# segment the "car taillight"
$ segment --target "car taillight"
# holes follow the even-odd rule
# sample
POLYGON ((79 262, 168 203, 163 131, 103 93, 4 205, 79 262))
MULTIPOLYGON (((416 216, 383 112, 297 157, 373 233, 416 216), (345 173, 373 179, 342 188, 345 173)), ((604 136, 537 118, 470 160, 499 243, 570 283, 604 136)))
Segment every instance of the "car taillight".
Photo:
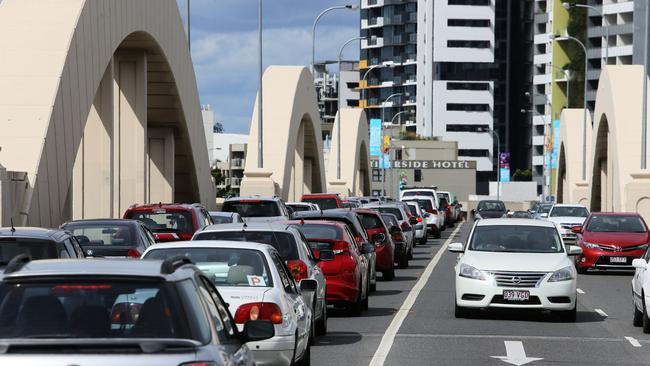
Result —
POLYGON ((421 216, 418 216, 417 219, 418 222, 422 222, 423 220, 421 216))
POLYGON ((349 245, 347 242, 343 241, 336 241, 333 246, 333 250, 334 254, 341 254, 348 250, 349 249, 349 245))
POLYGON ((235 323, 242 324, 252 320, 265 320, 270 321, 274 324, 282 324, 282 314, 280 309, 275 303, 261 302, 258 303, 250 303, 241 305, 237 310, 234 319, 235 323))
POLYGON ((141 257, 141 253, 138 250, 134 249, 129 249, 127 253, 127 258, 139 259, 141 257))
POLYGON ((402 233, 400 232, 395 232, 391 234, 391 236, 392 240, 397 241, 404 241, 403 238, 402 233))
POLYGON ((405 231, 409 228, 409 224, 405 221, 403 221, 400 226, 403 231, 405 231))
POLYGON ((308 269, 306 265, 303 261, 299 260, 287 260, 287 266, 295 281, 298 282, 308 277, 308 269))

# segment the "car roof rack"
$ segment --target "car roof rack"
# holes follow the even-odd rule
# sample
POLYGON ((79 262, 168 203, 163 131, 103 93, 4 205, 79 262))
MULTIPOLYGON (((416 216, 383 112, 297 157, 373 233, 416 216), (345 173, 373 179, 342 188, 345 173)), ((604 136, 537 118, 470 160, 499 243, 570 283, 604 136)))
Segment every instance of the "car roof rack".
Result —
POLYGON ((178 255, 165 259, 161 265, 160 273, 165 275, 172 274, 179 268, 187 264, 193 264, 190 258, 184 255, 178 255))
POLYGON ((11 259, 11 260, 7 265, 4 270, 4 274, 10 274, 19 271, 26 264, 31 261, 31 256, 30 256, 26 254, 20 254, 11 259))

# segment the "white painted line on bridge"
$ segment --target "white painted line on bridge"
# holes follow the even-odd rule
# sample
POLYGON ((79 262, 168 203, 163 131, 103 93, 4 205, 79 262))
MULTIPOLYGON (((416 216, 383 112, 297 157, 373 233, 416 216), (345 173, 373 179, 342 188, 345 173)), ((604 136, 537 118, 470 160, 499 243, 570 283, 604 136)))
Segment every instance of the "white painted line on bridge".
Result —
POLYGON ((632 337, 625 337, 626 340, 634 347, 642 347, 638 340, 632 337))
POLYGON ((603 317, 608 317, 608 315, 601 309, 594 309, 594 311, 603 317))
POLYGON ((580 294, 585 294, 585 291, 581 290, 583 289, 577 288, 577 293, 580 294))
MULTIPOLYGON (((514 335, 501 335, 461 334, 424 334, 402 333, 395 336, 401 338, 431 338, 454 339, 497 339, 501 340, 505 339, 524 340, 553 341, 568 342, 566 341, 577 342, 624 342, 625 340, 621 338, 584 337, 558 336, 536 336, 514 335)), ((650 343, 650 339, 646 342, 650 343)))
POLYGON ((393 318, 382 339, 379 346, 370 362, 370 366, 381 366, 383 365, 391 349, 397 334, 403 322, 407 317, 419 294, 427 282, 436 266, 445 252, 449 244, 464 223, 460 223, 440 248, 436 254, 427 266, 424 272, 415 285, 411 290, 402 305, 393 318))

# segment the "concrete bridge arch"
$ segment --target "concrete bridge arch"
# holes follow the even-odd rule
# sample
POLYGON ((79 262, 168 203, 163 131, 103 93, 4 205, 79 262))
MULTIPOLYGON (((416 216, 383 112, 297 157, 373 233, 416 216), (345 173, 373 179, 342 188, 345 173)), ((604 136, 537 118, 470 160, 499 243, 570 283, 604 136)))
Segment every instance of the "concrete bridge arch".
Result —
POLYGON ((370 181, 371 177, 369 162, 369 124, 363 109, 355 108, 344 108, 339 110, 341 127, 341 161, 340 165, 341 177, 337 180, 337 157, 339 145, 337 132, 339 119, 335 118, 332 133, 331 148, 329 153, 327 167, 328 191, 340 193, 344 196, 369 196, 371 189, 370 181))

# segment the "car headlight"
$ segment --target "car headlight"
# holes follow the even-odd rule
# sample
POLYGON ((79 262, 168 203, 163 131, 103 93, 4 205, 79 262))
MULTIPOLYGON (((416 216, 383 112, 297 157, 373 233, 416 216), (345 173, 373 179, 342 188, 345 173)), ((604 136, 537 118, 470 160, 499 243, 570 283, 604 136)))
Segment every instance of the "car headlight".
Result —
POLYGON ((482 219, 482 217, 478 212, 476 213, 475 214, 475 219, 482 219))
POLYGON ((460 265, 459 271, 459 275, 462 277, 473 279, 482 280, 486 280, 490 277, 489 276, 488 274, 472 266, 462 263, 460 265))
POLYGON ((556 271, 549 277, 548 282, 555 282, 566 281, 574 279, 576 277, 575 273, 575 269, 573 265, 569 266, 568 266, 556 271))
POLYGON ((599 245, 597 244, 592 243, 584 241, 583 240, 583 245, 588 248, 593 249, 599 249, 599 245))

